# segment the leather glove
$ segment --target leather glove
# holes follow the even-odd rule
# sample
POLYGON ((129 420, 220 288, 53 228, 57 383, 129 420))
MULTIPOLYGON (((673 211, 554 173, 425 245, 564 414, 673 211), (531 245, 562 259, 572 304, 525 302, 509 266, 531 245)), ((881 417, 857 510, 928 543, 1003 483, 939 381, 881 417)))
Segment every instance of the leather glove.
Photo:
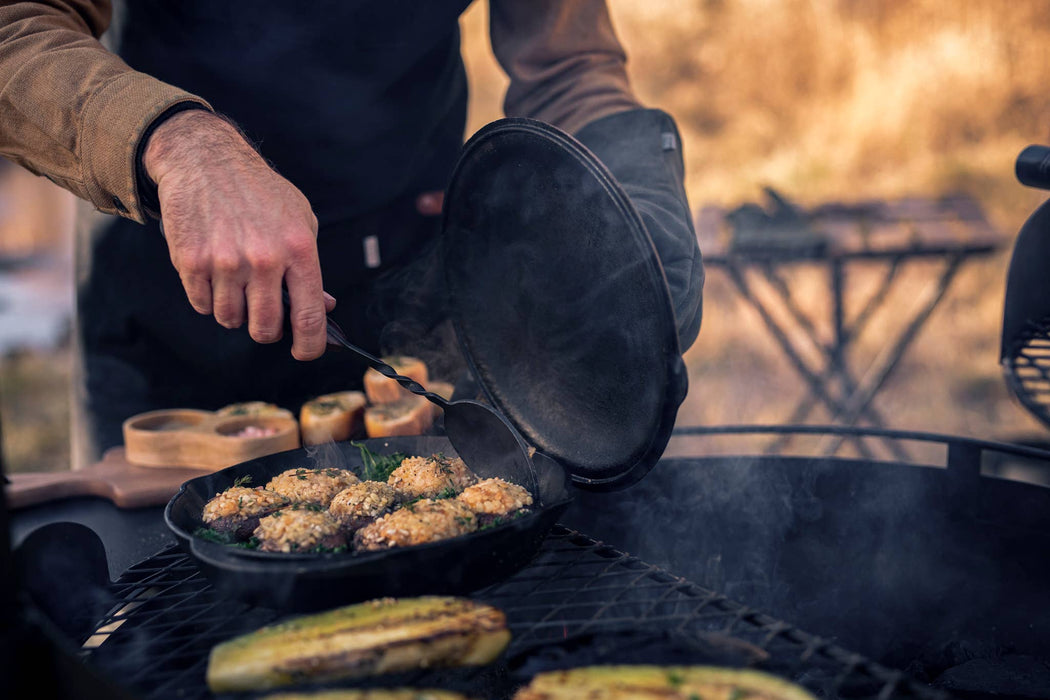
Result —
POLYGON ((704 274, 701 256, 684 187, 684 167, 679 133, 672 117, 661 110, 640 108, 603 117, 582 127, 574 136, 603 162, 620 184, 636 208, 652 240, 664 270, 674 308, 681 352, 687 350, 697 337, 701 323, 704 274))

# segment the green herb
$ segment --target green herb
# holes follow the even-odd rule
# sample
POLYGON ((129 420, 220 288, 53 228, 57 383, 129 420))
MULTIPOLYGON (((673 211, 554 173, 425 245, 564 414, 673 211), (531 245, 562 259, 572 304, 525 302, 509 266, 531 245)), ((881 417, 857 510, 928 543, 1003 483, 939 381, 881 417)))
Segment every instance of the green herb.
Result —
MULTIPOLYGON (((729 697, 728 700, 744 700, 746 694, 739 688, 733 688, 729 697)), ((698 700, 702 700, 699 697, 698 700)))
POLYGON ((233 487, 246 487, 251 485, 252 479, 252 475, 244 475, 237 478, 233 483, 233 487))
POLYGON ((482 531, 497 527, 505 523, 502 517, 498 516, 492 520, 478 529, 482 531))
POLYGON ((380 455, 371 451, 368 447, 363 444, 350 441, 351 444, 359 449, 363 465, 362 470, 362 476, 364 480, 386 482, 393 471, 400 466, 401 462, 405 459, 405 455, 401 453, 395 453, 391 455, 380 455))
POLYGON ((337 554, 346 552, 348 548, 344 545, 333 547, 327 547, 319 545, 309 551, 312 553, 330 553, 337 554))
POLYGON ((446 499, 455 498, 458 494, 454 487, 450 486, 441 491, 435 498, 439 500, 442 499, 446 499))
POLYGON ((253 536, 248 539, 247 541, 234 543, 234 546, 240 547, 246 549, 256 549, 260 546, 260 542, 257 538, 253 536))
POLYGON ((211 528, 200 527, 195 530, 193 535, 210 542, 221 544, 230 544, 234 543, 233 538, 227 534, 211 528))
POLYGON ((685 679, 676 671, 670 671, 667 676, 667 680, 670 685, 675 688, 681 686, 685 679))

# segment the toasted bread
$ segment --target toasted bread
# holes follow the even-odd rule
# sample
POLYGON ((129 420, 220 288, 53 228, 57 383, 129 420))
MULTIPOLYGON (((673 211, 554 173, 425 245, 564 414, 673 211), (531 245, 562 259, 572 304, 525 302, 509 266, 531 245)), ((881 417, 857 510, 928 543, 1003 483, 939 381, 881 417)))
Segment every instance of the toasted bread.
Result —
MULTIPOLYGON (((369 401, 374 404, 391 403, 397 401, 411 393, 395 381, 370 368, 365 374, 363 379, 364 389, 369 401)), ((425 363, 417 358, 406 356, 390 356, 382 359, 400 374, 410 378, 424 385, 428 383, 428 371, 425 363)))
POLYGON ((320 396, 305 403, 300 411, 300 426, 303 445, 314 445, 326 442, 347 440, 359 432, 362 426, 366 399, 364 393, 357 391, 347 391, 320 396))
POLYGON ((294 418, 294 414, 290 411, 274 404, 261 401, 249 401, 231 404, 219 409, 216 414, 220 416, 277 416, 281 417, 294 418))
POLYGON ((365 409, 364 420, 367 435, 372 438, 423 434, 432 425, 434 418, 434 411, 430 402, 423 397, 410 394, 396 401, 369 406, 365 409))

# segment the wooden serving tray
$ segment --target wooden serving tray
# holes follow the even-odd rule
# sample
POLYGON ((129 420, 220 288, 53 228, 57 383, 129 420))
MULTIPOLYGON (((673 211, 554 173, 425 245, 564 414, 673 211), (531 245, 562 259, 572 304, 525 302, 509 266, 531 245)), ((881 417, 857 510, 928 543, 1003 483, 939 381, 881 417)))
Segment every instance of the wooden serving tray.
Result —
POLYGON ((165 409, 138 414, 126 420, 123 425, 126 458, 130 463, 147 467, 186 467, 215 470, 273 453, 298 448, 300 444, 299 424, 294 418, 275 415, 219 415, 212 412, 194 409, 165 409), (274 434, 265 436, 238 436, 240 432, 249 427, 277 430, 274 434))

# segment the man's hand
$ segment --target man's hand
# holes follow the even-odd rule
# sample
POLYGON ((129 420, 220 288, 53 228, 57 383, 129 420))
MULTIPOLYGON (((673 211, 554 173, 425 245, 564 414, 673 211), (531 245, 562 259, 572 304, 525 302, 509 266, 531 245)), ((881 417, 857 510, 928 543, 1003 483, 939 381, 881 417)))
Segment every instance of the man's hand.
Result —
POLYGON ((318 223, 305 196, 296 187, 272 170, 231 124, 209 112, 196 110, 177 113, 155 129, 146 146, 143 162, 149 176, 157 183, 164 231, 172 261, 181 279, 192 307, 201 314, 212 314, 223 327, 237 328, 247 320, 250 336, 259 343, 271 343, 281 339, 283 322, 282 281, 286 284, 291 301, 292 355, 299 360, 312 360, 323 354, 326 344, 326 313, 334 308, 335 300, 323 291, 316 241, 318 223))

